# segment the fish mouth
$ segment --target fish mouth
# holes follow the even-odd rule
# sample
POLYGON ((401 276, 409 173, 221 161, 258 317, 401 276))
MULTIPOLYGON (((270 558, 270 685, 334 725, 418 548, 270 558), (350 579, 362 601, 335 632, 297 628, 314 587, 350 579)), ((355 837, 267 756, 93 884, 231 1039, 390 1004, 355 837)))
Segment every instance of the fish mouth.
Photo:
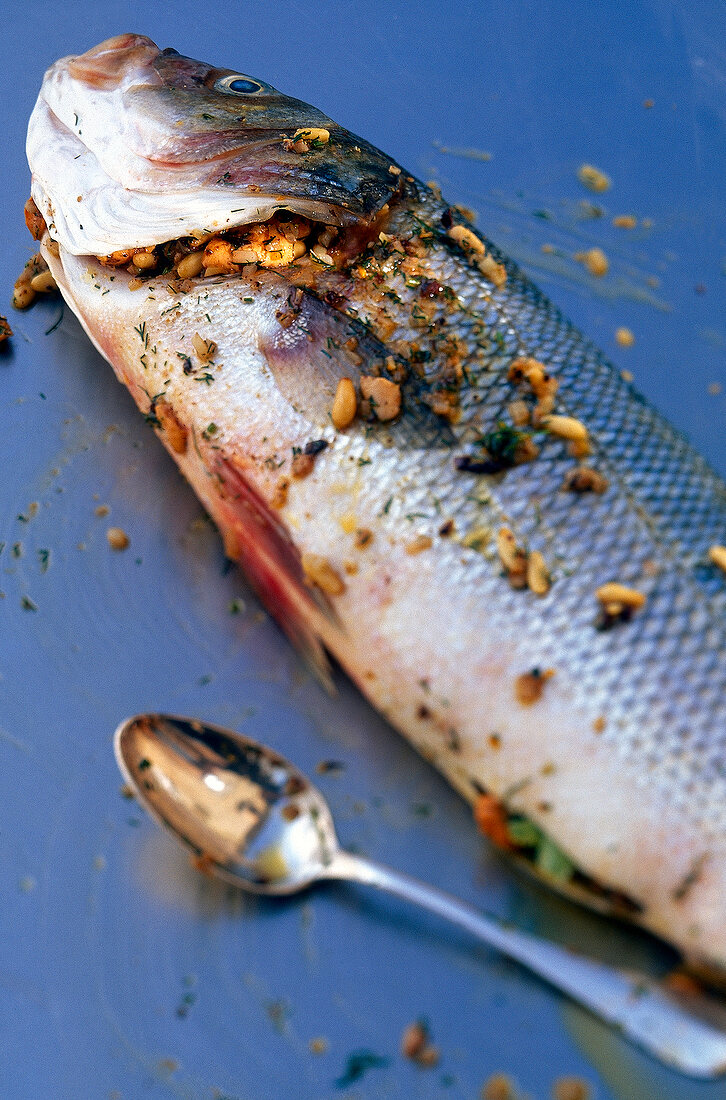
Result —
POLYGON ((383 207, 413 183, 389 157, 303 101, 284 95, 262 80, 188 58, 171 49, 161 50, 146 36, 126 34, 105 41, 84 54, 59 60, 47 73, 28 131, 28 157, 33 175, 33 197, 65 249, 76 254, 108 254, 122 247, 155 245, 203 228, 217 231, 268 219, 280 209, 340 227, 371 223, 383 207))

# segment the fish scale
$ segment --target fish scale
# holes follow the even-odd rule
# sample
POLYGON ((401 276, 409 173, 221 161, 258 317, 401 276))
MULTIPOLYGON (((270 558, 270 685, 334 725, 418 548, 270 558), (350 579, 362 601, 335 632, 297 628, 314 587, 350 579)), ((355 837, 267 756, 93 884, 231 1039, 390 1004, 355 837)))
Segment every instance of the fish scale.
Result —
MULTIPOLYGON (((564 561, 578 576, 558 579, 539 610, 532 609, 533 597, 522 592, 500 597, 506 619, 538 637, 532 652, 547 653, 547 661, 582 669, 584 694, 609 712, 610 720, 602 739, 615 743, 622 758, 642 768, 644 752, 649 783, 658 785, 698 823, 708 824, 714 835, 726 828, 726 788, 722 773, 711 765, 726 755, 726 724, 713 726, 714 711, 703 703, 724 694, 723 639, 710 638, 713 648, 706 651, 692 627, 693 610, 704 599, 697 579, 689 575, 681 554, 686 547, 702 554, 726 531, 726 496, 723 485, 685 441, 646 404, 608 363, 510 262, 505 290, 493 291, 469 270, 462 273, 447 256, 436 268, 492 334, 506 325, 512 346, 507 355, 493 358, 477 372, 476 403, 462 399, 463 421, 491 426, 503 417, 515 390, 505 382, 507 365, 518 355, 528 354, 541 359, 559 381, 558 407, 587 423, 593 443, 594 464, 609 475, 612 487, 602 500, 562 493, 562 481, 573 460, 563 459, 561 443, 546 444, 535 462, 511 471, 488 489, 503 515, 516 523, 517 533, 534 547, 540 523, 532 506, 535 500, 547 518, 552 543, 585 548, 576 558, 568 554, 564 561), (607 634, 594 632, 594 589, 611 576, 649 592, 648 614, 607 634), (689 670, 689 697, 676 708, 651 671, 655 657, 672 659, 677 652, 689 670), (712 760, 689 753, 676 773, 668 765, 671 754, 682 756, 701 735, 712 745, 712 760), (642 583, 643 566, 666 558, 675 574, 642 583), (715 783, 708 810, 691 799, 696 783, 715 783), (557 602, 557 618, 548 623, 548 603, 557 602), (573 649, 573 639, 586 644, 573 649), (486 308, 475 306, 484 296, 486 308)), ((425 222, 438 224, 445 207, 425 207, 425 222)), ((716 577, 719 602, 724 602, 724 585, 716 577)), ((461 515, 471 523, 471 509, 461 515)))
POLYGON ((42 247, 63 294, 165 442, 273 613, 320 669, 325 645, 384 714, 474 803, 487 791, 511 812, 527 816, 577 866, 580 899, 621 909, 628 895, 633 918, 678 946, 690 960, 726 971, 726 638, 726 578, 708 559, 708 549, 726 540, 726 485, 510 261, 433 190, 405 175, 383 154, 330 123, 329 139, 298 163, 287 144, 302 124, 329 119, 250 77, 244 81, 259 88, 254 128, 225 96, 229 73, 158 49, 141 36, 122 36, 79 58, 57 62, 43 88, 28 134, 34 194, 59 248, 42 247), (304 257, 290 266, 166 284, 168 276, 133 279, 121 268, 111 274, 92 257, 100 240, 109 253, 141 240, 134 219, 144 210, 144 243, 158 217, 158 245, 169 240, 169 225, 192 225, 192 211, 209 211, 209 230, 272 217, 280 207, 352 229, 329 246, 341 249, 332 268, 304 257), (537 429, 537 457, 490 475, 456 469, 455 458, 480 455, 483 435, 510 420, 509 405, 524 394, 507 376, 520 356, 536 357, 558 381, 555 412, 579 419, 590 433, 590 464, 610 482, 604 494, 567 492, 564 478, 577 465, 564 440, 537 429), (403 413, 388 423, 358 419, 337 431, 329 417, 338 382, 367 374, 402 378, 403 413), (511 588, 497 552, 497 533, 506 525, 525 549, 541 551, 552 577, 546 595, 511 588), (597 589, 608 580, 632 586, 646 595, 645 606, 626 621, 599 630, 597 589), (120 136, 149 119, 183 169, 144 168, 143 140, 130 158, 120 136), (53 119, 80 116, 101 112, 84 133, 103 135, 100 149, 54 129, 53 119), (293 477, 291 452, 319 439, 326 442, 304 480, 293 477), (554 671, 531 706, 522 704, 515 686, 534 669, 554 671), (191 338, 195 331, 218 346, 201 385, 191 338), (177 421, 176 448, 150 399, 162 392, 177 421), (337 582, 312 592, 304 568, 322 560, 337 582), (79 218, 74 187, 86 170, 96 197, 79 218), (216 148, 234 185, 225 190, 208 161, 216 148), (340 194, 357 190, 365 208, 342 208, 340 194), (506 266, 496 286, 476 260, 506 266), (371 543, 357 552, 351 532, 368 527, 371 543), (437 413, 445 394, 456 396, 448 416, 437 413), (152 350, 140 357, 140 334, 150 334, 152 350), (309 178, 315 182, 315 208, 304 193, 309 178), (111 85, 92 86, 100 73, 111 85))

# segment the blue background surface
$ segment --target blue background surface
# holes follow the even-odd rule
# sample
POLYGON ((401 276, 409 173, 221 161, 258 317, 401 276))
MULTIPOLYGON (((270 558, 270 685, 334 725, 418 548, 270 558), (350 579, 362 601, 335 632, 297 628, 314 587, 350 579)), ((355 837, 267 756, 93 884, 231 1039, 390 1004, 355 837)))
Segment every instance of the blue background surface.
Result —
MULTIPOLYGON (((345 769, 318 781, 331 803, 342 841, 537 930, 616 962, 667 969, 672 956, 649 939, 573 909, 522 880, 487 851, 460 799, 373 713, 341 676, 333 699, 312 683, 237 573, 225 573, 218 537, 201 518, 196 500, 72 317, 53 300, 10 318, 16 334, 0 361, 0 785, 0 1036, 0 1095, 19 1100, 202 1100, 475 1097, 492 1072, 511 1072, 525 1095, 545 1099, 558 1075, 581 1074, 600 1100, 726 1099, 726 1084, 696 1085, 663 1069, 522 972, 426 915, 341 885, 277 904, 243 897, 194 874, 172 844, 120 793, 110 736, 120 717, 146 708, 187 712, 240 727, 312 771, 320 759, 338 759, 345 769), (436 1069, 419 1070, 397 1053, 401 1030, 425 1015, 442 1058, 436 1069), (347 1090, 335 1087, 350 1052, 364 1047, 389 1060, 347 1090), (129 531, 130 551, 110 554, 104 536, 110 522, 129 531), (328 1052, 315 1056, 307 1044, 324 1035, 328 1052), (245 600, 244 613, 229 615, 234 598, 245 600), (40 550, 50 550, 50 568, 42 572, 40 550), (94 515, 99 503, 111 507, 108 520, 94 515)), ((47 64, 124 30, 136 30, 190 55, 249 72, 316 105, 479 213, 480 228, 524 265, 553 300, 634 379, 640 390, 726 474, 726 9, 722 3, 503 3, 249 2, 22 5, 5 27, 5 57, 0 79, 4 142, 2 300, 34 247, 21 221, 29 180, 23 146, 26 122, 47 64), (592 196, 576 180, 581 163, 592 162, 613 177, 612 190, 592 196), (571 256, 597 244, 608 253, 610 273, 596 281, 571 256), (618 231, 612 215, 631 213, 653 227, 618 231), (634 331, 634 348, 618 348, 613 333, 622 324, 634 331), (590 217, 582 202, 602 206, 602 217, 590 217)))

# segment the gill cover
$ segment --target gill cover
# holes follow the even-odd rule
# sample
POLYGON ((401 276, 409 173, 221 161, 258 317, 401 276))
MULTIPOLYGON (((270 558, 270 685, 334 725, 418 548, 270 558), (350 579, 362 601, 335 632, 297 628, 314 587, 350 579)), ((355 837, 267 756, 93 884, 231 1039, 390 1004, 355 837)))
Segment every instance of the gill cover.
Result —
POLYGON ((145 247, 201 230, 217 231, 248 222, 265 220, 282 207, 328 223, 343 225, 369 220, 396 191, 400 177, 389 172, 392 160, 306 103, 286 96, 256 77, 201 63, 169 49, 162 51, 147 37, 129 34, 110 39, 82 55, 58 60, 47 72, 28 127, 27 154, 33 177, 32 193, 55 239, 74 254, 104 254, 122 247, 145 247), (329 132, 327 142, 312 142, 305 152, 293 149, 296 131, 312 127, 329 132))

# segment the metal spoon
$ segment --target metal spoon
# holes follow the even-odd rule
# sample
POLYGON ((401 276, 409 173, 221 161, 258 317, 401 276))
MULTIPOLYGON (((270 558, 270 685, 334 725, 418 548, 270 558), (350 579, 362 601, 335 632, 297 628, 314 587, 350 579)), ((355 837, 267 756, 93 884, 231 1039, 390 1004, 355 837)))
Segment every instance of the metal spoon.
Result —
POLYGON ((114 744, 119 767, 139 799, 153 816, 196 854, 204 868, 246 890, 266 895, 288 895, 325 879, 347 879, 375 886, 421 905, 450 920, 530 970, 610 1024, 667 1065, 695 1077, 709 1079, 726 1072, 726 1035, 688 1012, 648 977, 629 974, 573 953, 553 943, 519 931, 432 886, 339 849, 330 811, 322 795, 297 768, 273 751, 232 731, 186 718, 149 714, 128 719, 116 729, 114 744))

